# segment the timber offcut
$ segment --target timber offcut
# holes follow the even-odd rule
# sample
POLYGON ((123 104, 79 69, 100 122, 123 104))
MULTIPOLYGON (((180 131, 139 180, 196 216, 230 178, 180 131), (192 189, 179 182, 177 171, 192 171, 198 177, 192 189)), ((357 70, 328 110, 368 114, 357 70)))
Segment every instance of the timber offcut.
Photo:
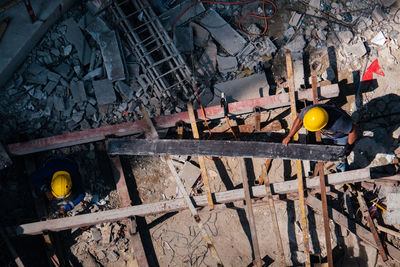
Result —
POLYGON ((328 161, 337 161, 343 150, 342 146, 320 145, 289 144, 287 147, 280 143, 249 141, 232 141, 210 140, 149 140, 139 139, 135 140, 117 139, 110 139, 109 144, 108 153, 112 155, 181 155, 223 157, 265 158, 297 159, 301 160, 328 161))

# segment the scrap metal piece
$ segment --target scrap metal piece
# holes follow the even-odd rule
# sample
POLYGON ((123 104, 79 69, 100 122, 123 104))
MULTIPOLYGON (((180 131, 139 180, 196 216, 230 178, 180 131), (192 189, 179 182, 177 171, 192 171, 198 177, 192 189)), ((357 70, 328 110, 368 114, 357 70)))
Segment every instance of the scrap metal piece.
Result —
POLYGON ((147 0, 130 1, 122 0, 112 1, 112 3, 109 8, 114 19, 121 31, 121 36, 124 36, 145 74, 149 79, 155 94, 159 99, 171 96, 171 92, 175 91, 182 92, 185 97, 190 100, 194 97, 192 85, 194 81, 193 75, 174 44, 163 27, 158 17, 154 12, 147 0))

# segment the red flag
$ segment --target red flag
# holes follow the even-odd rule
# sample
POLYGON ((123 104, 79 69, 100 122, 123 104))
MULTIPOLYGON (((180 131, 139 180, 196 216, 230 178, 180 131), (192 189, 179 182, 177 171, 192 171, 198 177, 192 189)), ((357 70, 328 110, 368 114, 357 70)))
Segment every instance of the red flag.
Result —
POLYGON ((372 81, 373 79, 373 73, 375 73, 382 76, 386 76, 385 75, 379 64, 378 60, 376 59, 367 69, 364 74, 362 81, 372 81))

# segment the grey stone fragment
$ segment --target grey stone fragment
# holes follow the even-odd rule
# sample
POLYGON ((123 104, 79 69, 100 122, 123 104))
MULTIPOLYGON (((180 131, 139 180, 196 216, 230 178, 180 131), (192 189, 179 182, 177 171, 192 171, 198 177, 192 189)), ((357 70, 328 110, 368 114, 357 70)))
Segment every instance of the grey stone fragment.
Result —
POLYGON ((375 8, 372 13, 372 19, 377 23, 381 22, 382 21, 387 19, 387 17, 385 13, 383 11, 381 7, 382 6, 376 5, 375 8))
POLYGON ((84 113, 84 111, 77 111, 75 109, 72 115, 72 120, 77 123, 78 123, 82 120, 84 113))
POLYGON ((94 107, 89 103, 86 107, 86 116, 89 117, 94 116, 92 115, 96 114, 97 111, 95 107, 94 107))
POLYGON ((40 74, 39 73, 47 70, 46 68, 34 62, 34 63, 31 64, 27 69, 28 72, 34 75, 40 74))
POLYGON ((82 130, 86 130, 91 128, 91 127, 88 121, 84 119, 84 121, 83 119, 80 123, 80 129, 82 130))
POLYGON ((70 84, 70 88, 72 93, 73 98, 75 102, 75 103, 79 103, 87 101, 87 99, 83 81, 80 81, 76 79, 73 79, 70 84))
POLYGON ((208 31, 201 26, 193 22, 192 22, 189 24, 191 28, 192 27, 193 30, 194 44, 199 47, 206 47, 210 38, 210 35, 208 31))
POLYGON ((82 64, 85 65, 89 64, 90 58, 90 48, 87 42, 78 25, 73 19, 74 18, 70 18, 63 22, 63 24, 67 26, 67 30, 65 34, 66 39, 71 43, 72 43, 76 50, 77 50, 79 59, 82 64))
POLYGON ((88 101, 91 105, 95 106, 97 102, 95 98, 91 97, 88 97, 88 101))
POLYGON ((306 44, 304 39, 303 35, 297 35, 292 41, 285 45, 285 48, 291 51, 292 52, 299 52, 303 51, 304 48, 306 44))
POLYGON ((215 75, 217 58, 217 48, 215 44, 211 41, 209 41, 208 45, 200 59, 194 64, 195 66, 195 74, 198 76, 212 77, 215 75))
POLYGON ((54 107, 56 111, 64 111, 65 107, 63 98, 58 96, 55 96, 53 97, 54 101, 54 107))
POLYGON ((65 79, 68 79, 69 78, 69 74, 71 70, 71 69, 70 65, 66 64, 67 63, 63 63, 54 68, 54 72, 55 71, 59 74, 65 79))
POLYGON ((201 169, 191 163, 192 162, 186 161, 184 165, 182 170, 179 173, 180 178, 185 181, 185 184, 190 188, 192 187, 200 175, 201 173, 201 169))
POLYGON ((57 82, 51 81, 50 80, 44 88, 43 91, 44 91, 49 95, 50 95, 56 86, 57 84, 57 82))
POLYGON ((61 76, 58 74, 54 72, 49 71, 47 74, 47 77, 49 81, 52 81, 58 83, 59 79, 60 81, 61 76))
POLYGON ((47 72, 48 72, 47 70, 37 74, 33 75, 33 74, 27 76, 26 78, 26 82, 29 83, 45 85, 47 82, 47 72))
POLYGON ((221 73, 225 74, 229 72, 233 72, 237 70, 238 68, 238 63, 236 57, 225 57, 217 56, 217 61, 218 69, 221 73))
POLYGON ((65 87, 63 86, 56 86, 56 89, 55 94, 58 96, 64 96, 66 91, 65 87))
POLYGON ((75 104, 72 98, 70 96, 66 101, 65 110, 64 108, 63 115, 66 117, 70 117, 71 115, 71 113, 74 107, 74 103, 75 104))
MULTIPOLYGON (((193 3, 198 2, 195 0, 187 0, 173 8, 163 13, 159 16, 161 22, 166 29, 169 30, 174 22, 178 17, 187 7, 193 3)), ((195 5, 184 13, 177 23, 176 26, 178 26, 186 22, 190 19, 204 12, 205 10, 204 5, 201 3, 195 5)))
POLYGON ((99 229, 96 227, 92 227, 91 230, 92 237, 94 241, 98 241, 102 239, 102 237, 100 229, 99 229))
POLYGON ((88 24, 85 29, 92 37, 97 42, 99 42, 99 38, 98 37, 100 33, 108 32, 112 31, 111 30, 104 21, 99 17, 98 16, 94 17, 90 15, 86 15, 85 17, 88 22, 88 24))
POLYGON ((220 104, 221 93, 224 93, 228 103, 246 100, 258 98, 262 96, 267 96, 269 93, 269 86, 264 73, 260 74, 255 74, 248 77, 232 80, 216 84, 214 87, 214 97, 213 101, 209 105, 211 106, 220 104))
POLYGON ((103 69, 104 68, 101 67, 97 68, 90 72, 86 74, 83 78, 84 81, 93 79, 94 78, 99 77, 103 75, 103 69))
POLYGON ((114 91, 112 82, 106 79, 103 80, 93 81, 93 86, 98 104, 101 105, 111 104, 116 101, 116 96, 114 91))
POLYGON ((98 35, 99 40, 99 44, 103 58, 104 64, 106 71, 108 79, 112 81, 123 80, 125 79, 125 73, 123 64, 120 52, 120 49, 117 40, 116 34, 113 30, 109 32, 105 32, 98 35))
POLYGON ((54 100, 53 96, 49 96, 47 99, 46 106, 44 110, 44 116, 49 117, 51 114, 54 104, 54 100))
POLYGON ((174 42, 176 47, 180 52, 185 53, 189 53, 193 51, 194 50, 193 39, 193 30, 191 27, 185 26, 186 27, 180 26, 182 27, 176 27, 174 33, 174 42))
POLYGON ((117 90, 120 94, 124 102, 125 101, 129 101, 133 99, 133 95, 134 93, 132 88, 125 83, 121 81, 117 81, 119 82, 116 82, 116 88, 117 90))
POLYGON ((341 31, 337 33, 337 35, 341 42, 348 44, 352 40, 353 36, 353 33, 350 31, 341 31))
POLYGON ((119 256, 116 252, 112 251, 109 253, 108 252, 107 258, 110 262, 114 262, 118 261, 119 257, 119 256))
POLYGON ((217 12, 213 10, 209 10, 205 16, 200 20, 200 24, 204 27, 210 32, 212 36, 229 54, 234 55, 238 53, 244 48, 247 43, 245 39, 228 24, 217 12))
POLYGON ((47 98, 46 94, 42 91, 40 86, 36 88, 34 88, 36 89, 32 91, 34 92, 32 96, 32 97, 39 100, 43 100, 47 98))

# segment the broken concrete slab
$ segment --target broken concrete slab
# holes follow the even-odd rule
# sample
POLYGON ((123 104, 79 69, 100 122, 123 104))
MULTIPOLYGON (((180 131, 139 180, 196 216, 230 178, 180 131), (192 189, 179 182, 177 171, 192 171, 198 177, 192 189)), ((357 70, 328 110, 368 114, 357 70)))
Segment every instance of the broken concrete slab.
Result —
POLYGON ((337 34, 337 35, 341 42, 348 44, 353 38, 353 33, 350 31, 339 31, 337 34))
POLYGON ((61 64, 54 68, 55 73, 56 72, 63 77, 63 78, 68 80, 69 78, 69 74, 71 71, 71 67, 70 65, 65 63, 61 63, 61 64))
POLYGON ((87 100, 85 89, 83 81, 81 81, 77 79, 73 79, 70 83, 70 87, 72 94, 73 98, 76 104, 77 103, 86 102, 87 100))
POLYGON ((103 75, 103 68, 101 67, 99 67, 88 73, 82 78, 84 81, 99 77, 103 75))
POLYGON ((304 68, 303 57, 302 52, 294 52, 296 53, 292 53, 293 71, 294 75, 295 87, 297 89, 301 88, 302 85, 305 84, 305 77, 304 68))
POLYGON ((400 224, 400 210, 399 206, 400 200, 400 192, 395 192, 393 193, 388 193, 386 197, 387 201, 387 210, 384 214, 385 222, 387 224, 400 224))
MULTIPOLYGON (((187 0, 173 8, 163 13, 159 16, 160 20, 164 27, 168 30, 170 30, 172 25, 176 20, 181 13, 190 5, 198 1, 194 0, 187 0)), ((190 19, 204 12, 205 10, 204 5, 201 3, 195 5, 191 8, 186 11, 182 16, 176 24, 176 26, 178 26, 186 22, 190 19)))
POLYGON ((221 83, 216 84, 214 87, 214 97, 213 101, 209 104, 210 106, 219 105, 221 98, 221 93, 224 93, 226 98, 229 103, 262 97, 269 95, 269 86, 266 78, 264 73, 260 74, 255 74, 248 77, 232 80, 221 83))
POLYGON ((188 161, 186 161, 182 169, 179 173, 179 177, 183 180, 184 180, 185 184, 188 188, 192 188, 194 184, 200 175, 201 173, 201 169, 190 162, 188 161))
POLYGON ((185 27, 181 26, 180 27, 176 27, 174 33, 174 41, 175 45, 178 50, 179 51, 183 53, 189 53, 193 51, 194 50, 193 39, 193 31, 192 27, 186 26, 185 27))
POLYGON ((285 45, 285 48, 289 50, 293 53, 294 52, 299 52, 303 51, 304 47, 305 47, 306 43, 304 39, 303 35, 299 34, 301 35, 296 36, 292 41, 285 45))
POLYGON ((106 71, 108 79, 112 81, 123 80, 125 79, 125 69, 122 61, 119 44, 118 43, 116 34, 113 30, 108 32, 100 33, 98 36, 99 40, 99 44, 103 58, 104 64, 106 71))
POLYGON ((217 47, 215 43, 211 41, 209 41, 208 45, 200 59, 194 64, 195 66, 195 72, 196 76, 205 77, 212 77, 215 75, 217 58, 217 47))
POLYGON ((49 81, 52 81, 58 83, 59 79, 60 81, 61 75, 58 74, 50 71, 47 73, 47 77, 49 81))
POLYGON ((247 43, 245 39, 228 24, 217 12, 213 10, 209 10, 204 17, 200 20, 200 24, 204 27, 210 32, 212 36, 229 54, 234 56, 240 52, 244 48, 247 43))
POLYGON ((188 25, 193 28, 194 45, 198 46, 199 47, 206 47, 210 38, 210 35, 208 31, 201 26, 196 23, 192 22, 188 25))
POLYGON ((116 88, 118 92, 121 96, 123 100, 124 101, 128 102, 133 99, 134 93, 134 92, 130 86, 125 83, 121 81, 117 81, 119 82, 116 82, 116 88))
POLYGON ((93 86, 95 93, 98 105, 104 105, 111 104, 116 101, 116 96, 114 91, 112 82, 110 80, 104 79, 105 80, 101 80, 93 81, 93 86))
POLYGON ((53 96, 54 104, 54 109, 57 111, 63 111, 65 110, 65 106, 63 97, 57 96, 53 96))
POLYGON ((354 57, 359 58, 363 56, 367 53, 367 51, 363 42, 361 39, 358 39, 357 41, 350 45, 348 45, 344 46, 344 49, 347 54, 347 55, 352 56, 356 56, 354 57))
POLYGON ((223 57, 218 55, 217 57, 217 61, 218 69, 222 74, 226 74, 229 72, 233 72, 237 70, 238 68, 238 63, 236 57, 223 57))
POLYGON ((91 53, 90 48, 85 38, 78 25, 74 20, 73 18, 70 18, 61 23, 67 27, 65 35, 66 39, 74 46, 77 51, 80 62, 84 65, 85 65, 89 64, 90 60, 90 55, 91 53))

